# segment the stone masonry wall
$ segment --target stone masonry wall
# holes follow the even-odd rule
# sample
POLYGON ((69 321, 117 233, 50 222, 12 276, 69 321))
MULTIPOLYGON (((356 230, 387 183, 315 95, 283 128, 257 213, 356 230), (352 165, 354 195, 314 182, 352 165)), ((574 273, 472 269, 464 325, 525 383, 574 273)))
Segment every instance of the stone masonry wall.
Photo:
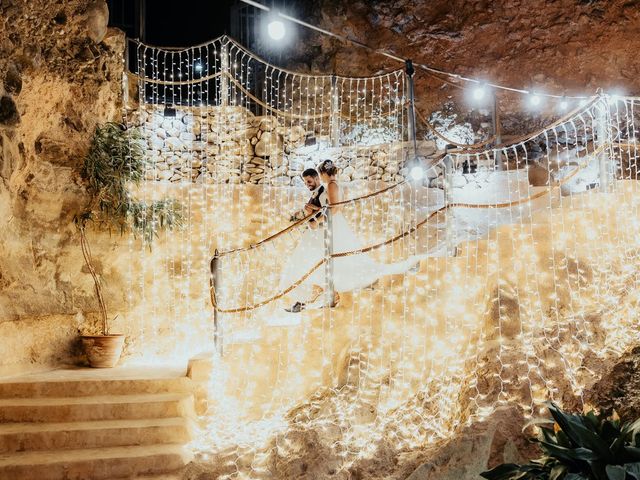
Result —
MULTIPOLYGON (((255 116, 245 109, 237 107, 210 107, 206 109, 178 109, 175 117, 165 117, 161 108, 147 106, 140 111, 132 112, 129 119, 132 123, 141 125, 146 144, 146 154, 150 164, 145 179, 172 182, 241 183, 281 185, 299 185, 302 181, 300 176, 304 169, 314 167, 324 159, 332 159, 340 169, 339 180, 343 182, 365 180, 395 183, 407 177, 408 169, 404 166, 412 149, 403 143, 374 145, 363 147, 330 148, 328 138, 314 138, 309 146, 307 140, 313 136, 300 125, 283 126, 275 116, 255 116)), ((424 156, 436 153, 435 142, 420 142, 420 151, 424 156)))

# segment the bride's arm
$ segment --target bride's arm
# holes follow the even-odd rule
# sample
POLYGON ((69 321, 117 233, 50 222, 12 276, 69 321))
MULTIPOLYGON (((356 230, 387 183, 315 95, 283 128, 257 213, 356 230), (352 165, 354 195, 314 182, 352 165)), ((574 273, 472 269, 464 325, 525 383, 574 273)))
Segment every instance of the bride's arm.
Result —
MULTIPOLYGON (((327 193, 328 201, 330 205, 338 203, 341 201, 339 189, 336 183, 333 182, 328 184, 327 193)), ((337 213, 340 209, 340 207, 332 207, 332 213, 337 213)))

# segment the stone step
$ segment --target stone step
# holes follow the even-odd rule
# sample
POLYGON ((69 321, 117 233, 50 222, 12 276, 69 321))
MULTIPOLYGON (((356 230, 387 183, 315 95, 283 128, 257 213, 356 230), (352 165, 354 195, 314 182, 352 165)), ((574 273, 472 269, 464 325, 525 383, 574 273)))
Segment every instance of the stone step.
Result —
POLYGON ((178 417, 193 417, 193 399, 191 395, 180 393, 154 393, 152 394, 122 395, 113 395, 82 397, 64 397, 18 398, 0 399, 0 423, 53 422, 76 422, 102 420, 144 419, 178 417))
POLYGON ((189 425, 185 419, 176 417, 168 418, 128 420, 108 420, 81 422, 53 423, 14 423, 0 424, 0 454, 30 451, 71 449, 162 444, 186 444, 190 439, 189 425))
POLYGON ((71 368, 0 379, 0 399, 5 398, 62 397, 77 396, 112 395, 176 392, 190 392, 192 388, 192 381, 186 377, 184 369, 153 368, 143 367, 123 367, 111 369, 71 368))
POLYGON ((145 477, 145 475, 162 474, 161 478, 184 467, 191 459, 190 453, 180 445, 170 444, 166 445, 133 446, 87 449, 27 452, 9 455, 0 455, 0 477, 4 480, 89 480, 108 480, 145 477))

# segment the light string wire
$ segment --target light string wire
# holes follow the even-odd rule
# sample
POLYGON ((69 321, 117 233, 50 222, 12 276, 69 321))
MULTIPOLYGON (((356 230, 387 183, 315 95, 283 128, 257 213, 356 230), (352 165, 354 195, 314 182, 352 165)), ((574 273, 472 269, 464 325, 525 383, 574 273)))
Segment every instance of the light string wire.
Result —
MULTIPOLYGON (((351 37, 342 35, 316 26, 259 3, 252 0, 240 0, 243 2, 267 12, 274 11, 279 17, 323 34, 327 35, 345 42, 350 43, 404 64, 406 60, 402 58, 396 53, 373 47, 351 37)), ((413 63, 426 72, 436 75, 440 75, 480 85, 485 85, 492 88, 523 94, 528 94, 533 93, 528 90, 492 83, 450 72, 421 63, 413 63)), ((586 99, 591 97, 585 96, 570 96, 535 92, 536 95, 549 98, 564 99, 586 99)), ((446 82, 452 85, 457 86, 454 82, 446 82)), ((441 77, 435 77, 444 81, 441 77)))

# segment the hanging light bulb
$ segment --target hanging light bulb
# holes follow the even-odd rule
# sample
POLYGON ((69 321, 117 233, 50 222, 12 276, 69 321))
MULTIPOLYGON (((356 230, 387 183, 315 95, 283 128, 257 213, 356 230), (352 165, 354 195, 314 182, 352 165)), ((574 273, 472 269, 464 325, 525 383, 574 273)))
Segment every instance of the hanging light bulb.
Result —
POLYGON ((286 33, 285 25, 282 21, 277 19, 273 19, 268 23, 267 27, 267 31, 270 37, 274 40, 282 40, 286 33))
POLYGON ((421 180, 424 176, 424 171, 422 167, 416 165, 412 169, 411 167, 410 174, 412 179, 416 181, 421 180))
POLYGON ((194 68, 196 72, 201 72, 202 70, 202 64, 198 62, 198 63, 195 64, 194 68))
POLYGON ((566 97, 563 96, 559 104, 559 109, 562 111, 566 111, 568 107, 568 102, 566 98, 566 97))
POLYGON ((541 99, 539 95, 535 93, 531 93, 529 98, 529 102, 531 106, 536 107, 540 105, 541 101, 541 99))
POLYGON ((473 96, 474 100, 480 101, 481 100, 485 97, 487 88, 482 84, 474 88, 473 92, 473 96))

